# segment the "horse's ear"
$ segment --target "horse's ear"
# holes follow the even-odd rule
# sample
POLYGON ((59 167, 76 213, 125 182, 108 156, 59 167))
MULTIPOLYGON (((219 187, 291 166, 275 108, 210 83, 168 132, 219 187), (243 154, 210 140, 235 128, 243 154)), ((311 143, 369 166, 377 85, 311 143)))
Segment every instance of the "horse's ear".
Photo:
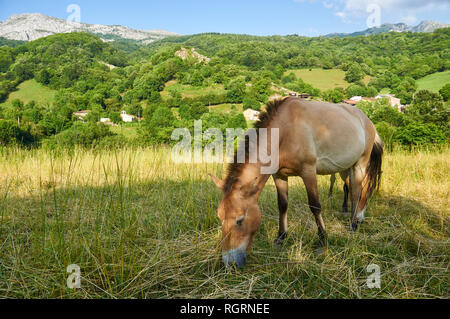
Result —
POLYGON ((224 183, 225 182, 211 174, 208 174, 211 178, 215 184, 219 189, 223 190, 224 183))

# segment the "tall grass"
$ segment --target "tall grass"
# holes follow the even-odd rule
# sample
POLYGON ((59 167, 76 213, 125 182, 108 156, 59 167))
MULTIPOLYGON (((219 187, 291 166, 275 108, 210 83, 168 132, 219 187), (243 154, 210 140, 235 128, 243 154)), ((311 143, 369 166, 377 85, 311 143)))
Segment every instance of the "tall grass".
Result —
POLYGON ((314 220, 306 205, 307 197, 300 178, 290 178, 289 236, 281 250, 272 246, 278 230, 278 216, 275 188, 271 180, 260 197, 263 219, 245 270, 224 269, 220 256, 221 227, 215 211, 222 196, 209 179, 207 173, 222 175, 223 166, 207 164, 177 165, 170 161, 170 150, 165 148, 148 148, 103 151, 77 150, 68 154, 58 154, 37 150, 3 149, 0 153, 0 298, 296 298, 416 298, 449 297, 449 230, 450 150, 434 151, 397 152, 385 155, 381 191, 371 199, 365 224, 354 234, 349 231, 348 221, 338 213, 343 196, 341 181, 331 204, 327 202, 328 177, 320 177, 319 184, 330 248, 327 256, 315 256, 316 227, 314 220), (67 289, 67 267, 70 263, 80 265, 82 278, 81 289, 67 289), (381 289, 369 289, 366 285, 368 264, 378 264, 381 269, 381 289))

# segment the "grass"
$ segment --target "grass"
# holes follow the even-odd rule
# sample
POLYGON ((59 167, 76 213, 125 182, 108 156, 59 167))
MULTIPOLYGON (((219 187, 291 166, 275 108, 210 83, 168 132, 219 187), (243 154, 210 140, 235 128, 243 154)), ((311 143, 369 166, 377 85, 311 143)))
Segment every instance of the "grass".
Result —
POLYGON ((212 106, 209 108, 211 112, 226 113, 232 112, 231 111, 231 109, 233 105, 235 106, 236 111, 244 112, 243 111, 243 104, 233 104, 234 103, 229 104, 225 103, 226 104, 221 104, 212 106))
MULTIPOLYGON (((301 78, 305 82, 311 84, 312 86, 321 90, 333 89, 339 87, 346 88, 350 85, 345 79, 345 71, 338 69, 332 69, 328 70, 322 69, 305 69, 299 69, 295 70, 290 70, 285 72, 285 76, 292 72, 298 77, 296 78, 301 78)), ((366 85, 370 82, 370 77, 366 76, 363 81, 366 85)))
POLYGON ((134 124, 130 125, 122 124, 123 125, 115 126, 110 126, 110 129, 113 133, 121 135, 128 140, 132 140, 138 136, 138 130, 139 124, 134 124))
POLYGON ((265 188, 259 202, 264 217, 246 266, 242 271, 224 268, 220 256, 221 227, 215 211, 222 196, 209 179, 207 173, 223 174, 223 166, 215 164, 177 165, 170 161, 170 148, 148 148, 100 151, 78 150, 72 153, 53 154, 40 150, 0 149, 0 298, 422 298, 449 298, 449 228, 450 150, 435 152, 419 151, 412 153, 398 151, 384 157, 384 177, 380 192, 371 199, 365 224, 355 233, 349 232, 348 221, 338 213, 343 195, 340 181, 331 206, 326 199, 329 183, 327 177, 319 177, 319 190, 329 237, 330 252, 325 256, 317 256, 313 253, 317 237, 314 219, 306 205, 306 193, 299 178, 290 178, 289 237, 279 251, 272 246, 278 230, 278 215, 275 188, 271 180, 265 188), (71 264, 79 264, 82 276, 81 289, 71 290, 66 287, 66 267, 71 264), (366 266, 377 263, 381 269, 381 289, 366 288, 366 266))
POLYGON ((203 87, 197 87, 189 85, 180 84, 173 81, 167 84, 163 92, 161 93, 163 97, 171 97, 171 92, 175 92, 180 93, 183 98, 192 98, 200 96, 209 94, 210 93, 219 94, 224 92, 224 88, 223 85, 215 84, 209 86, 203 87))
POLYGON ((10 94, 5 104, 9 104, 15 99, 19 99, 26 104, 32 101, 35 101, 40 104, 51 103, 53 99, 56 92, 44 86, 33 79, 32 80, 28 80, 21 83, 17 88, 18 89, 10 94))
POLYGON ((439 92, 439 91, 445 84, 450 83, 450 71, 447 71, 443 72, 439 72, 432 74, 431 74, 416 81, 418 88, 418 90, 429 90, 435 92, 439 92))

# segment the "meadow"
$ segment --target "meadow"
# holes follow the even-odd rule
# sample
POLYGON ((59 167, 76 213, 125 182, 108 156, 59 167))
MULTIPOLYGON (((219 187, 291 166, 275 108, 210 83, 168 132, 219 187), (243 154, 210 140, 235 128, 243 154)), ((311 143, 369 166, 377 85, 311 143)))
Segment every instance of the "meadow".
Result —
POLYGON ((263 219, 246 267, 242 270, 226 269, 222 263, 220 253, 221 226, 215 212, 222 196, 209 179, 207 172, 222 176, 225 167, 218 164, 173 164, 170 159, 170 148, 159 147, 100 151, 78 149, 72 152, 52 153, 44 150, 0 149, 0 298, 449 298, 450 150, 434 151, 397 151, 384 155, 382 188, 370 201, 366 221, 355 234, 350 232, 348 222, 339 212, 343 196, 342 182, 338 182, 332 202, 327 201, 329 177, 319 177, 319 188, 329 240, 329 253, 325 256, 315 256, 316 230, 314 219, 307 206, 305 189, 299 178, 290 178, 289 237, 279 250, 272 245, 278 230, 278 213, 275 188, 270 180, 259 201, 263 219), (80 289, 68 290, 66 267, 71 264, 80 265, 82 280, 80 289), (381 289, 369 289, 366 284, 368 264, 377 264, 381 269, 381 289))
MULTIPOLYGON (((304 69, 290 70, 285 72, 285 76, 292 72, 300 79, 318 89, 323 90, 333 89, 338 87, 345 88, 349 86, 349 83, 345 79, 345 72, 340 69, 331 69, 327 70, 323 69, 316 68, 312 69, 304 69)), ((363 83, 367 85, 371 77, 367 76, 363 79, 363 83)))
POLYGON ((450 82, 450 74, 449 70, 444 72, 439 72, 428 75, 422 78, 417 80, 418 91, 419 90, 429 90, 435 92, 439 92, 439 91, 445 84, 450 82))
POLYGON ((4 105, 0 104, 0 107, 8 105, 15 99, 19 99, 26 104, 32 101, 38 101, 43 105, 52 103, 56 91, 44 86, 36 81, 35 79, 25 81, 18 85, 17 90, 11 93, 8 98, 5 102, 4 105))

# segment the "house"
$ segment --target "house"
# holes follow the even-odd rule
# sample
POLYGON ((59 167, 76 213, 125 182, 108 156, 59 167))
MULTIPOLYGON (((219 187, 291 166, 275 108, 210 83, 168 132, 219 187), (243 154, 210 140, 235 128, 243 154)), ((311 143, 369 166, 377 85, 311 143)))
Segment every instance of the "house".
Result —
POLYGON ((347 104, 355 106, 356 105, 360 102, 359 101, 351 100, 352 99, 348 99, 346 100, 342 100, 342 102, 347 104))
POLYGON ((260 112, 255 110, 249 109, 248 109, 243 112, 244 116, 247 121, 257 121, 259 116, 260 112))
POLYGON ((128 115, 126 111, 122 111, 120 116, 123 122, 130 123, 134 121, 136 117, 133 115, 128 115))
POLYGON ((310 97, 309 94, 305 93, 301 93, 291 92, 290 91, 289 96, 293 97, 297 97, 301 99, 308 99, 310 97))
POLYGON ((393 95, 389 94, 382 94, 377 96, 376 95, 376 99, 386 98, 388 99, 391 106, 397 108, 398 111, 401 111, 402 107, 401 100, 393 95))
POLYGON ((78 118, 80 120, 84 120, 84 119, 90 112, 90 110, 84 110, 76 112, 75 113, 74 111, 73 116, 78 118))
POLYGON ((110 118, 101 118, 100 121, 102 123, 109 126, 118 126, 112 122, 110 118))

